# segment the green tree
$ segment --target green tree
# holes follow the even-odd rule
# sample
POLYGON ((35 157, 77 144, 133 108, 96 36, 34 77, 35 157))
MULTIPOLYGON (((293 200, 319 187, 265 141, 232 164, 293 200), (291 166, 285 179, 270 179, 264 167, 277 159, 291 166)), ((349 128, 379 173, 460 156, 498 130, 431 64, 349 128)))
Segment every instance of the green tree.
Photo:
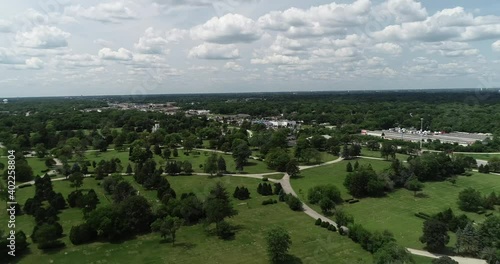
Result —
POLYGON ((244 166, 247 164, 247 160, 250 156, 252 153, 246 141, 240 140, 236 140, 233 143, 232 155, 234 159, 236 168, 239 171, 243 171, 244 166))
POLYGON ((231 217, 239 213, 233 208, 228 194, 221 182, 217 182, 213 188, 211 188, 210 192, 205 202, 204 207, 205 213, 206 211, 207 223, 216 223, 216 230, 219 234, 219 224, 227 217, 231 217))
POLYGON ((471 212, 475 212, 481 209, 483 205, 483 199, 480 192, 470 187, 468 187, 460 192, 459 195, 458 204, 460 208, 464 211, 471 212))
POLYGON ((286 260, 288 251, 292 243, 291 238, 288 232, 284 228, 280 227, 275 227, 271 229, 266 233, 267 252, 271 262, 276 263, 282 262, 286 260))
POLYGON ((288 154, 284 149, 279 148, 275 148, 270 150, 266 156, 265 161, 266 162, 269 169, 273 169, 274 170, 283 172, 286 171, 290 158, 288 154))
POLYGON ((423 187, 424 187, 423 183, 419 182, 417 178, 414 178, 410 180, 406 183, 406 188, 409 190, 414 192, 414 196, 418 195, 417 194, 417 192, 422 191, 423 187))
POLYGON ((151 225, 151 229, 152 231, 160 233, 160 236, 164 239, 168 238, 169 236, 173 246, 175 244, 176 234, 177 230, 179 230, 182 224, 182 220, 181 219, 177 217, 168 216, 164 218, 159 218, 152 223, 151 225))
POLYGON ((75 187, 75 189, 77 189, 83 185, 83 183, 84 175, 80 172, 75 172, 69 175, 70 187, 75 187))
POLYGON ((353 168, 350 162, 348 162, 346 166, 346 171, 348 172, 352 172, 353 170, 353 168))
POLYGON ((292 178, 298 177, 300 173, 300 171, 297 160, 296 159, 292 159, 287 163, 286 168, 286 173, 292 178))
POLYGON ((217 173, 218 167, 218 163, 217 154, 213 153, 211 153, 207 158, 204 165, 204 172, 206 173, 210 173, 210 175, 213 175, 215 173, 217 173))
POLYGON ((423 230, 423 234, 420 238, 421 242, 426 244, 427 248, 431 251, 437 251, 442 250, 449 241, 448 228, 446 224, 440 221, 431 218, 424 222, 423 230))
POLYGON ((319 201, 319 205, 323 213, 324 214, 326 215, 327 214, 333 209, 335 208, 335 203, 331 200, 327 198, 323 198, 319 201))
POLYGON ((386 244, 381 248, 375 252, 373 256, 375 264, 399 263, 404 263, 406 264, 415 263, 410 253, 403 247, 399 245, 394 242, 391 242, 386 244))
POLYGON ((470 221, 463 230, 459 229, 456 233, 457 236, 456 247, 458 253, 470 255, 474 256, 478 254, 481 248, 481 240, 479 234, 476 230, 470 221))
POLYGON ((217 161, 217 167, 218 173, 226 173, 227 171, 226 162, 223 156, 221 155, 220 155, 217 161))

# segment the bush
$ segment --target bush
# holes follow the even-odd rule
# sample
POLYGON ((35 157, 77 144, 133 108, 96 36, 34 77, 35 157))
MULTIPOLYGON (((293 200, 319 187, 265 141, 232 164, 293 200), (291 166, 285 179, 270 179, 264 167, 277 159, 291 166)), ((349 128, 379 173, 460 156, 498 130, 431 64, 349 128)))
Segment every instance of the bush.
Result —
POLYGON ((288 194, 286 198, 286 202, 291 210, 296 211, 301 211, 303 210, 302 203, 298 198, 290 194, 288 194))
POLYGON ((262 205, 266 205, 273 204, 277 203, 277 201, 272 199, 270 199, 262 201, 262 205))
POLYGON ((321 223, 321 227, 326 228, 328 228, 330 224, 331 223, 325 221, 321 223))
POLYGON ((335 203, 341 203, 342 201, 340 194, 340 192, 336 186, 332 185, 328 184, 330 185, 322 185, 316 186, 308 190, 308 199, 311 204, 315 204, 319 202, 321 199, 325 198, 329 199, 335 203))
POLYGON ((267 177, 263 177, 262 180, 262 181, 267 182, 268 180, 268 178, 267 177))
POLYGON ((94 230, 87 224, 85 223, 80 225, 74 226, 72 227, 70 233, 70 240, 74 245, 78 245, 91 242, 92 241, 97 238, 97 234, 96 230, 94 230))
POLYGON ((330 231, 336 232, 337 230, 338 229, 334 226, 336 225, 330 224, 328 228, 329 232, 330 231))
POLYGON ((322 222, 321 218, 319 218, 315 221, 315 225, 318 226, 319 226, 323 223, 322 222))
POLYGON ((235 233, 233 232, 232 228, 227 222, 223 221, 218 224, 217 236, 221 238, 222 239, 228 239, 234 236, 235 233))

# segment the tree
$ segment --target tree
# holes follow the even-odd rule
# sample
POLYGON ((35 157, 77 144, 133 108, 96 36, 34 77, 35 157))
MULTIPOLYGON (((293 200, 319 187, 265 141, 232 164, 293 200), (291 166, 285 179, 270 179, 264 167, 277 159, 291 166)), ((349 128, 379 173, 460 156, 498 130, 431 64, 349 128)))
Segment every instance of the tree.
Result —
POLYGON ((91 242, 97 238, 97 234, 96 230, 92 229, 88 224, 84 223, 79 225, 78 225, 71 228, 69 237, 71 242, 75 245, 78 245, 91 242))
POLYGON ((170 237, 173 246, 175 244, 176 234, 177 230, 181 228, 182 222, 181 218, 168 216, 164 218, 159 218, 152 223, 151 225, 151 229, 152 231, 160 233, 160 235, 164 240, 168 237, 170 237))
POLYGON ((309 189, 308 194, 308 199, 311 204, 316 204, 322 200, 324 198, 326 198, 330 200, 335 203, 341 203, 342 201, 341 195, 339 189, 335 186, 331 184, 326 184, 328 185, 319 185, 309 189))
POLYGON ((407 263, 405 264, 415 263, 410 253, 403 247, 399 245, 394 242, 391 242, 386 244, 381 248, 375 252, 373 256, 375 264, 398 263, 407 263))
POLYGON ((423 183, 419 182, 417 178, 414 178, 407 182, 406 187, 409 190, 414 192, 414 196, 416 197, 417 192, 422 191, 423 187, 424 187, 423 183))
POLYGON ((187 174, 191 174, 193 172, 192 163, 187 160, 185 160, 182 164, 182 170, 187 174))
POLYGON ((384 142, 383 141, 382 146, 380 149, 381 156, 385 159, 389 159, 389 156, 391 159, 395 159, 396 155, 396 150, 397 148, 393 143, 389 142, 384 142))
POLYGON ((335 203, 331 200, 327 198, 322 198, 319 203, 319 205, 323 213, 324 214, 326 215, 328 213, 333 209, 335 208, 335 203))
POLYGON ((292 243, 291 238, 289 234, 286 230, 281 227, 274 227, 268 231, 266 235, 267 249, 268 255, 272 263, 277 263, 282 262, 287 259, 287 253, 292 243))
POLYGON ((119 203, 131 196, 136 195, 137 192, 128 181, 120 181, 115 187, 113 191, 112 198, 115 203, 119 203))
POLYGON ((153 150, 155 151, 153 151, 155 155, 161 155, 162 152, 160 146, 157 144, 155 144, 153 150))
POLYGON ((300 171, 297 160, 296 159, 292 159, 287 163, 286 168, 286 173, 292 178, 298 177, 300 173, 300 171))
POLYGON ((213 153, 211 153, 207 158, 204 165, 204 172, 206 173, 210 173, 210 175, 213 175, 215 173, 217 173, 218 167, 218 165, 217 154, 213 153))
POLYGON ((456 261, 447 256, 445 256, 435 259, 432 260, 432 264, 456 264, 460 263, 456 261))
POLYGON ((348 172, 352 172, 353 170, 353 168, 350 162, 348 162, 346 166, 346 171, 348 172))
POLYGON ((204 208, 206 213, 207 221, 209 223, 215 223, 217 233, 219 233, 219 224, 227 217, 231 217, 237 214, 237 211, 233 208, 227 192, 221 182, 217 182, 214 187, 212 187, 208 196, 205 202, 204 208))
POLYGON ((447 225, 442 222, 432 218, 424 222, 423 230, 423 234, 420 238, 421 242, 426 244, 427 248, 432 251, 437 251, 442 250, 449 241, 448 229, 447 225))
POLYGON ((290 158, 288 154, 284 149, 280 148, 277 148, 270 150, 266 156, 265 161, 266 162, 269 169, 273 169, 274 170, 283 172, 286 171, 290 158))
POLYGON ((178 157, 178 152, 177 148, 174 148, 173 152, 173 156, 176 157, 178 157))
POLYGON ((478 254, 481 248, 481 240, 479 234, 476 230, 470 221, 463 230, 459 230, 456 232, 457 236, 456 247, 458 253, 470 255, 474 256, 478 254))
POLYGON ((285 201, 291 210, 296 211, 302 211, 303 209, 303 205, 299 198, 296 197, 291 194, 287 194, 289 195, 286 195, 285 201))
POLYGON ((171 154, 172 154, 170 149, 166 148, 167 149, 164 149, 162 153, 162 157, 166 160, 168 160, 170 158, 171 154))
POLYGON ((226 163, 226 162, 223 156, 221 155, 220 155, 217 161, 217 167, 218 173, 225 173, 227 172, 226 163))
POLYGON ((75 187, 75 189, 77 189, 83 185, 83 183, 84 175, 80 172, 74 172, 69 176, 69 180, 71 184, 70 183, 70 187, 75 187))
POLYGON ((234 159, 236 168, 239 171, 243 171, 243 167, 247 164, 247 160, 250 156, 252 153, 249 147, 248 146, 247 142, 237 139, 233 144, 232 155, 234 159))
POLYGON ((340 226, 346 226, 349 224, 353 224, 354 222, 354 218, 343 210, 339 209, 337 209, 335 213, 335 222, 340 226))
POLYGON ((33 241, 38 244, 38 249, 46 249, 64 246, 64 243, 58 240, 62 234, 61 230, 54 224, 43 223, 41 226, 36 226, 32 236, 33 241))
POLYGON ((480 192, 470 187, 468 187, 460 192, 459 195, 458 205, 463 211, 472 212, 476 212, 482 208, 483 203, 483 199, 480 192))
POLYGON ((352 172, 347 175, 344 181, 344 185, 348 190, 350 194, 356 197, 373 196, 382 196, 384 193, 385 185, 385 181, 379 178, 375 171, 369 166, 362 166, 357 170, 352 172))
POLYGON ((130 163, 127 165, 126 172, 126 174, 129 175, 131 175, 133 171, 131 166, 130 163))

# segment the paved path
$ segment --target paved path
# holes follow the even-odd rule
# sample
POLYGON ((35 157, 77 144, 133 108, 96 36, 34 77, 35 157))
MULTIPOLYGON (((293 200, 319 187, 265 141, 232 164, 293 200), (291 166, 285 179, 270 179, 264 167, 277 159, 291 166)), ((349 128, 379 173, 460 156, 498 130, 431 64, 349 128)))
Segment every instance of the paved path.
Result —
MULTIPOLYGON (((454 256, 449 256, 451 258, 456 261, 460 264, 487 264, 486 260, 470 258, 454 256)), ((421 250, 411 249, 412 248, 407 248, 407 249, 411 254, 416 255, 432 258, 439 258, 443 256, 447 256, 447 255, 436 254, 421 250)))

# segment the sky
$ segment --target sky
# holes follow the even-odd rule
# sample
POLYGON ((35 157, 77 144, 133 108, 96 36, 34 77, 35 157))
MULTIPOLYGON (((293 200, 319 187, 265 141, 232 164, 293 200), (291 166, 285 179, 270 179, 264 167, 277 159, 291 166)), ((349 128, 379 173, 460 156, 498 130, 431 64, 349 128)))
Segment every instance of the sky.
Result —
POLYGON ((477 1, 463 0, 359 0, 355 1, 285 0, 91 0, 84 1, 64 0, 24 0, 0 2, 0 97, 169 94, 178 93, 218 93, 257 92, 460 88, 499 88, 500 82, 500 1, 482 0, 477 1))

